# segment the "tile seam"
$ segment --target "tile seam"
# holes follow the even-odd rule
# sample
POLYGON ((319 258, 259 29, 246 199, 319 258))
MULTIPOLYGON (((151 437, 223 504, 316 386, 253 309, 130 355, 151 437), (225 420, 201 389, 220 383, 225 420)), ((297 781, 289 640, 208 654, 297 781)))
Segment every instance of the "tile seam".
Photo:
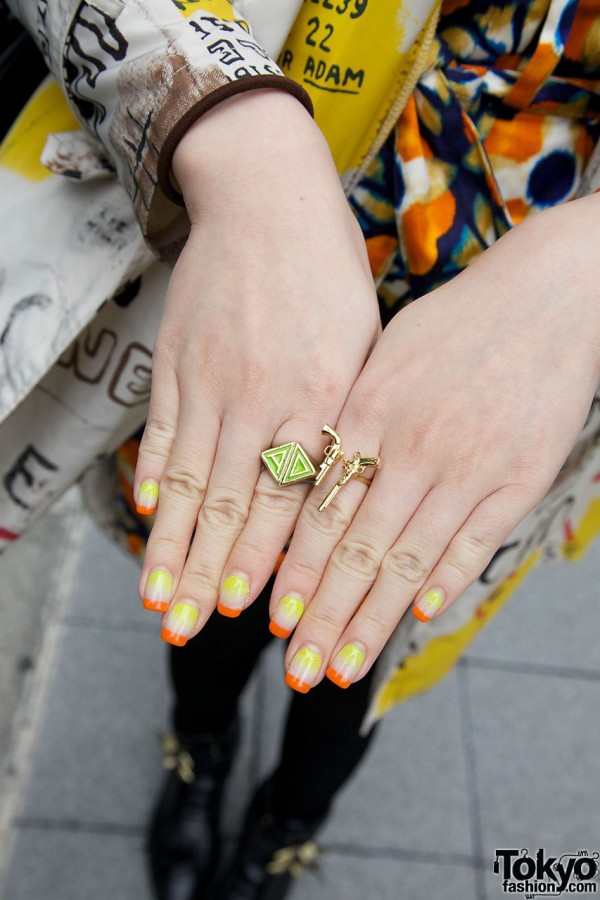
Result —
MULTIPOLYGON (((458 698, 463 754, 466 770, 466 776, 468 811, 473 855, 475 859, 483 860, 483 851, 481 806, 478 779, 477 758, 473 732, 473 722, 469 686, 469 667, 466 659, 457 671, 458 698)), ((477 900, 486 900, 486 893, 483 866, 474 867, 475 887, 477 900)))

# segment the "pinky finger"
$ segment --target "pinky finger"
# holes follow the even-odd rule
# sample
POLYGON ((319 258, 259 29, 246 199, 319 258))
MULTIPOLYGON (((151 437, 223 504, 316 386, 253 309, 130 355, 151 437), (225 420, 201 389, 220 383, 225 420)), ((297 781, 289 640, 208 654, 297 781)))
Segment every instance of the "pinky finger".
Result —
POLYGON ((523 507, 522 488, 505 487, 498 490, 479 503, 455 535, 419 593, 412 609, 413 613, 420 621, 425 622, 447 610, 485 570, 494 555, 534 504, 523 507))
POLYGON ((174 442, 179 408, 179 398, 177 380, 174 371, 164 366, 156 372, 157 367, 153 365, 153 379, 150 403, 146 425, 140 444, 134 482, 134 496, 138 513, 151 516, 156 510, 158 499, 158 484, 161 479, 174 442))

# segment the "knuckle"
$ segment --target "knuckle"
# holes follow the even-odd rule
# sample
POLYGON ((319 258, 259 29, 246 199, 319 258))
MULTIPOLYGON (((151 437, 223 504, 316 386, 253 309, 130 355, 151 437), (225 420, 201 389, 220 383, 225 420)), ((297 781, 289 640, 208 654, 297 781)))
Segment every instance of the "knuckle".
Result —
MULTIPOLYGON (((244 533, 235 544, 235 557, 241 560, 252 560, 255 567, 272 560, 272 553, 273 547, 268 541, 264 541, 257 540, 258 535, 248 536, 244 533)), ((242 564, 239 568, 243 568, 242 564)))
POLYGON ((318 608, 311 610, 310 616, 306 618, 305 627, 315 634, 319 636, 321 643, 323 634, 334 632, 340 634, 344 623, 340 619, 339 611, 332 607, 324 606, 319 604, 318 608))
POLYGON ((244 406, 250 405, 251 412, 263 409, 269 398, 270 376, 271 372, 266 362, 267 355, 254 354, 249 358, 240 361, 240 372, 238 382, 240 402, 244 406))
POLYGON ((163 420, 159 418, 153 418, 147 420, 140 446, 140 455, 165 457, 169 452, 175 437, 175 431, 172 423, 163 420))
POLYGON ((417 554, 403 548, 393 548, 384 556, 383 566, 387 572, 397 579, 412 586, 417 586, 421 584, 429 572, 430 567, 423 558, 417 554))
POLYGON ((388 405, 387 398, 382 390, 380 385, 365 385, 361 389, 353 398, 352 407, 352 417, 358 424, 368 422, 370 426, 375 429, 374 433, 379 433, 380 427, 385 421, 388 415, 388 405))
POLYGON ((193 597, 198 597, 204 600, 208 598, 212 599, 216 596, 218 589, 218 575, 206 564, 199 560, 192 560, 188 559, 184 571, 179 588, 178 594, 188 593, 193 597))
MULTIPOLYGON (((182 556, 182 550, 184 555, 188 545, 185 538, 182 538, 181 533, 177 534, 168 530, 159 532, 154 528, 148 540, 146 555, 147 560, 156 560, 158 564, 165 565, 170 565, 173 569, 172 560, 180 560, 182 556)), ((179 567, 183 566, 183 561, 180 561, 179 567)))
POLYGON ((199 520, 202 520, 211 527, 237 531, 241 529, 247 520, 249 511, 238 497, 221 495, 213 497, 207 497, 199 513, 199 520))
POLYGON ((345 532, 349 524, 350 520, 348 514, 344 512, 342 506, 334 502, 324 510, 320 512, 317 506, 311 503, 304 506, 304 514, 308 526, 322 536, 329 537, 345 532))
POLYGON ((446 563, 463 578, 472 576, 473 572, 480 570, 490 558, 497 547, 497 541, 487 532, 471 532, 460 536, 450 550, 446 563))
POLYGON ((262 483, 259 481, 256 486, 253 504, 257 510, 263 510, 269 513, 273 513, 287 517, 292 515, 298 512, 300 505, 300 501, 295 491, 283 489, 278 485, 266 482, 262 483))
POLYGON ((206 492, 206 483, 198 474, 183 466, 172 466, 167 469, 161 481, 159 488, 161 496, 165 494, 180 498, 200 504, 206 492))
POLYGON ((319 398, 334 398, 347 396, 348 388, 347 378, 343 371, 329 360, 323 357, 322 348, 315 345, 307 355, 303 369, 299 374, 299 387, 301 395, 309 399, 315 398, 314 384, 320 385, 319 398))
POLYGON ((379 569, 381 559, 379 554, 373 546, 363 541, 345 539, 337 546, 332 555, 331 561, 343 574, 371 581, 375 580, 379 569))
POLYGON ((363 634, 389 635, 396 625, 398 620, 398 615, 394 616, 382 609, 373 609, 364 613, 364 617, 361 624, 361 630, 363 634))
POLYGON ((297 583, 303 585, 311 585, 318 584, 323 574, 323 569, 316 561, 312 561, 309 554, 308 558, 296 558, 291 560, 289 554, 285 562, 289 561, 286 573, 289 578, 290 582, 297 583))

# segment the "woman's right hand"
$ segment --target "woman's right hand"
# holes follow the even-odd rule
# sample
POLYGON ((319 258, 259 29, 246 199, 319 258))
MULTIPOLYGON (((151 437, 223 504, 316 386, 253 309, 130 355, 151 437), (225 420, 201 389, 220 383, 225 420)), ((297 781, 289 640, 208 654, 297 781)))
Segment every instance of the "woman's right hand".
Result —
POLYGON ((299 102, 280 91, 258 90, 225 101, 190 128, 174 155, 174 172, 182 189, 193 228, 172 275, 155 346, 150 406, 133 487, 138 504, 152 509, 158 485, 158 507, 138 588, 147 608, 166 610, 163 637, 180 644, 200 630, 216 606, 225 614, 235 615, 256 598, 267 581, 294 526, 309 487, 301 483, 281 488, 261 466, 261 451, 291 441, 299 441, 314 459, 321 460, 326 441, 320 433, 325 422, 333 425, 380 332, 378 307, 362 235, 345 199, 324 138, 299 102))

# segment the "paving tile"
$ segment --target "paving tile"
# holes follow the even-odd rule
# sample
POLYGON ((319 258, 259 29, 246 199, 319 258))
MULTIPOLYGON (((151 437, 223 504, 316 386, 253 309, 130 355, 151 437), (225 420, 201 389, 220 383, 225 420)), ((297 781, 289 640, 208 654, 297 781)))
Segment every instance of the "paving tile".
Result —
POLYGON ((433 846, 440 853, 449 852, 471 857, 472 851, 468 812, 456 676, 452 673, 443 683, 414 701, 408 701, 385 718, 361 768, 340 793, 332 817, 323 829, 322 839, 325 843, 348 844, 373 848, 403 848, 407 850, 430 852, 433 846))
POLYGON ((152 635, 69 627, 64 627, 60 639, 55 675, 47 694, 44 711, 32 756, 30 780, 25 792, 22 816, 95 823, 124 823, 138 826, 145 822, 152 799, 148 786, 155 785, 160 774, 160 749, 155 735, 166 726, 167 695, 164 669, 165 655, 161 642, 152 635))
POLYGON ((581 849, 600 850, 600 806, 597 801, 600 782, 600 763, 598 755, 598 685, 583 681, 536 675, 478 670, 469 674, 477 780, 481 808, 483 861, 493 862, 496 848, 544 848, 555 855, 581 849))
POLYGON ((584 559, 576 563, 557 565, 540 565, 531 573, 518 591, 471 646, 470 655, 527 664, 537 663, 589 669, 600 671, 600 643, 597 638, 600 620, 600 542, 596 542, 584 559))
POLYGON ((389 858, 368 858, 332 853, 326 855, 321 862, 321 872, 305 872, 294 886, 290 894, 290 900, 383 900, 422 900, 427 897, 433 900, 477 900, 474 871, 468 866, 400 860, 389 858))
POLYGON ((144 610, 137 594, 137 586, 140 570, 138 562, 127 555, 105 535, 88 516, 84 522, 84 532, 81 553, 75 573, 71 602, 67 613, 69 622, 76 616, 78 621, 97 620, 101 623, 111 624, 111 620, 129 620, 136 626, 143 625, 145 630, 154 627, 158 636, 160 629, 160 614, 144 610))
POLYGON ((2 896, 7 900, 99 900, 149 900, 150 896, 145 869, 141 837, 125 835, 88 833, 27 828, 18 830, 15 840, 14 850, 6 877, 2 896))
POLYGON ((2 625, 0 632, 0 764, 4 761, 9 749, 13 718, 20 702, 26 678, 35 667, 47 617, 52 600, 51 591, 58 568, 62 562, 65 543, 73 523, 72 511, 79 498, 71 491, 58 503, 18 541, 6 549, 0 558, 0 614, 2 625))

